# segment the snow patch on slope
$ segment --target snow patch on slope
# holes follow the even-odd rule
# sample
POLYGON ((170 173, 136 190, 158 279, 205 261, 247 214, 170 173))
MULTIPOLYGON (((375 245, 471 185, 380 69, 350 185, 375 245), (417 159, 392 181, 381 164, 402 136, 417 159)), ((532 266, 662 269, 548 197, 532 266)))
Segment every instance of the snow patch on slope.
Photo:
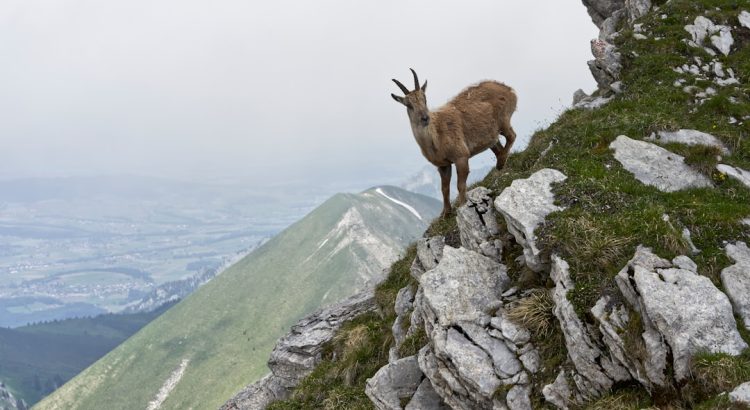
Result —
POLYGON ((156 410, 160 408, 163 403, 168 397, 171 391, 175 388, 177 384, 183 376, 189 362, 189 359, 183 359, 178 368, 174 370, 159 390, 156 396, 148 405, 147 410, 156 410))
POLYGON ((405 208, 410 212, 416 216, 419 220, 423 220, 422 216, 417 212, 417 210, 408 204, 396 199, 389 196, 385 193, 383 191, 381 188, 377 188, 376 191, 379 194, 393 202, 405 208))

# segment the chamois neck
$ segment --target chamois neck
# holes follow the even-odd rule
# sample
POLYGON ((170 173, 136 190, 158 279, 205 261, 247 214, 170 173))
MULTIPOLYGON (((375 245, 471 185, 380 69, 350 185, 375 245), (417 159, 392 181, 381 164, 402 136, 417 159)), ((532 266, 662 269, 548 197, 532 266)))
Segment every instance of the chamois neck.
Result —
POLYGON ((412 131, 416 141, 425 157, 429 160, 434 160, 437 152, 436 139, 435 140, 436 132, 434 122, 431 120, 427 127, 421 125, 414 121, 411 122, 412 131))

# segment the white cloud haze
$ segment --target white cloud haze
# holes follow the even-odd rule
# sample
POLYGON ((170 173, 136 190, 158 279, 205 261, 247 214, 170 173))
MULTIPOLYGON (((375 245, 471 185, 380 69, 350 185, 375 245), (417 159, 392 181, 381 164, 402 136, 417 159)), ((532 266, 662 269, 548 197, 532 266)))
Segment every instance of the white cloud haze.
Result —
POLYGON ((425 164, 413 139, 404 110, 388 96, 398 90, 390 80, 394 76, 410 86, 409 67, 414 67, 423 79, 429 80, 428 104, 435 108, 473 82, 493 78, 515 87, 520 105, 513 122, 522 145, 531 133, 569 104, 575 88, 594 89, 585 62, 590 58, 589 41, 597 32, 579 0, 410 1, 292 0, 271 1, 117 0, 4 0, 0 5, 0 178, 110 174, 136 174, 206 180, 234 177, 252 181, 277 181, 323 178, 344 181, 397 181, 425 164))

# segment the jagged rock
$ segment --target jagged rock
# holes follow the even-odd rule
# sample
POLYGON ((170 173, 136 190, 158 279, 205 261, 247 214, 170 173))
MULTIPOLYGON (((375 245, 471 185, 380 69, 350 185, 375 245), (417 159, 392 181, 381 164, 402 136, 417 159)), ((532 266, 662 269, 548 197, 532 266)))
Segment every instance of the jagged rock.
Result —
POLYGON ((576 90, 573 96, 573 105, 575 106, 580 102, 586 98, 590 97, 589 96, 586 92, 581 89, 577 89, 579 90, 576 90))
POLYGON ((587 62, 591 72, 600 88, 605 89, 611 89, 611 85, 619 80, 622 67, 621 62, 621 55, 617 50, 615 46, 604 40, 599 39, 591 40, 591 47, 592 53, 595 59, 587 62))
POLYGON ((729 257, 734 260, 735 264, 723 269, 721 273, 722 284, 734 307, 735 312, 742 318, 745 327, 750 331, 750 250, 744 241, 726 245, 726 252, 729 257))
POLYGON ((542 392, 545 400, 551 403, 560 409, 566 410, 577 401, 574 396, 563 370, 561 370, 553 383, 547 385, 543 387, 542 392))
POLYGON ((746 218, 741 221, 742 223, 748 226, 750 226, 750 218, 746 218))
POLYGON ((489 190, 483 187, 479 187, 472 190, 467 193, 467 202, 458 208, 456 217, 462 246, 498 261, 502 259, 502 242, 496 238, 499 233, 499 228, 496 219, 489 190))
POLYGON ((445 404, 441 398, 435 391, 429 379, 425 378, 419 386, 409 402, 403 410, 449 410, 450 408, 445 404))
POLYGON ((389 352, 389 362, 392 363, 399 359, 398 354, 398 350, 407 335, 407 330, 403 328, 406 319, 412 308, 415 297, 415 292, 410 285, 399 290, 399 291, 396 297, 394 309, 397 316, 392 326, 392 333, 394 337, 394 345, 389 352))
POLYGON ((746 28, 750 29, 750 13, 747 11, 742 10, 738 17, 740 24, 740 25, 746 28))
POLYGON ((652 4, 651 0, 625 0, 625 6, 628 12, 628 15, 631 23, 635 20, 647 14, 651 8, 652 4))
POLYGON ((473 343, 480 347, 490 358, 496 375, 503 379, 507 379, 514 376, 520 372, 523 368, 522 364, 513 352, 509 349, 507 345, 500 340, 489 335, 485 328, 471 323, 462 323, 460 328, 470 339, 473 343))
POLYGON ((434 315, 441 326, 446 327, 451 326, 463 321, 474 321, 485 315, 489 322, 490 311, 498 307, 500 295, 507 288, 510 281, 507 275, 505 266, 491 259, 470 250, 445 246, 442 258, 437 266, 421 276, 420 282, 423 292, 423 304, 422 308, 426 314, 434 315))
POLYGON ((262 410, 274 401, 286 399, 303 378, 310 374, 314 368, 321 360, 322 349, 324 344, 331 340, 342 324, 366 312, 374 311, 376 307, 372 290, 370 289, 331 306, 322 309, 302 319, 292 327, 290 333, 280 339, 274 348, 268 363, 271 373, 259 381, 247 386, 224 404, 221 409, 226 410, 235 409, 262 410))
POLYGON ((711 181, 704 175, 693 169, 684 163, 684 157, 650 143, 631 139, 621 134, 609 146, 615 151, 614 156, 623 166, 627 170, 634 174, 635 178, 645 184, 653 186, 664 192, 672 192, 689 188, 712 187, 711 181))
POLYGON ((401 400, 411 398, 415 393, 422 382, 423 374, 419 368, 416 356, 411 356, 396 361, 385 366, 378 370, 372 378, 367 379, 365 389, 366 394, 377 409, 382 410, 402 410, 401 400))
POLYGON ((689 362, 693 354, 703 351, 720 352, 738 356, 747 345, 738 333, 732 312, 732 308, 727 296, 717 289, 707 277, 701 276, 697 272, 676 267, 671 263, 655 255, 647 248, 639 247, 634 257, 623 270, 618 273, 616 280, 621 292, 641 316, 647 330, 656 329, 672 352, 675 380, 680 381, 689 375, 689 362))
POLYGON ((731 29, 727 26, 714 24, 711 20, 703 16, 697 16, 693 25, 686 25, 685 30, 691 34, 693 44, 700 46, 704 44, 706 37, 710 36, 710 40, 714 48, 726 56, 730 53, 734 40, 731 33, 731 29))
POLYGON ((420 262, 425 271, 433 269, 439 262, 442 257, 443 248, 445 245, 445 238, 441 236, 436 236, 429 238, 422 238, 417 241, 417 255, 420 262))
POLYGON ((724 164, 720 164, 715 168, 719 171, 726 174, 731 177, 737 180, 745 185, 750 189, 750 171, 745 170, 741 168, 728 165, 724 164))
POLYGON ((743 404, 750 405, 750 381, 742 384, 729 393, 730 402, 743 404))
POLYGON ((555 283, 553 298, 555 304, 554 313, 558 320, 564 336, 569 358, 575 367, 576 371, 572 376, 579 392, 585 396, 594 397, 600 396, 608 391, 616 381, 622 381, 630 379, 630 373, 617 362, 613 360, 600 349, 589 333, 585 325, 578 317, 572 304, 567 298, 567 293, 575 287, 570 277, 568 263, 553 254, 550 277, 555 283))
POLYGON ((604 21, 617 11, 623 9, 625 5, 625 0, 583 0, 583 4, 585 5, 590 16, 597 27, 601 28, 604 21))
POLYGON ((713 146, 717 148, 725 155, 729 155, 730 153, 726 146, 717 138, 713 135, 695 130, 682 129, 674 132, 662 131, 650 135, 646 140, 655 141, 666 143, 679 143, 692 146, 697 145, 713 146))
POLYGON ((544 220, 548 214, 564 208, 554 205, 554 195, 551 190, 552 183, 564 181, 567 177, 559 171, 552 169, 543 169, 534 173, 529 178, 514 180, 495 200, 495 207, 505 218, 509 232, 514 235, 517 242, 523 246, 525 262, 530 269, 537 272, 544 270, 548 264, 547 256, 537 246, 534 231, 544 220))

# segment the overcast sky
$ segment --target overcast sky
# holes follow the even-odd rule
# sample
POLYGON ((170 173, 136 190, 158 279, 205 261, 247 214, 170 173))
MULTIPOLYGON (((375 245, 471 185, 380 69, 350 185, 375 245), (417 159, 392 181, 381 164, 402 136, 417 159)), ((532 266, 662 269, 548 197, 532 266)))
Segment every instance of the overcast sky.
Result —
POLYGON ((411 134, 405 110, 388 96, 398 88, 389 80, 395 76, 411 86, 409 67, 414 67, 423 79, 429 80, 428 104, 436 108, 471 83, 484 79, 500 80, 515 88, 520 100, 513 122, 522 146, 531 133, 568 106, 576 89, 593 90, 594 84, 585 62, 590 58, 589 41, 597 32, 580 0, 502 0, 484 1, 388 0, 366 1, 338 0, 213 1, 169 0, 1 0, 0 15, 0 178, 112 174, 133 174, 204 180, 233 179, 273 182, 310 180, 398 182, 426 164, 411 134))

